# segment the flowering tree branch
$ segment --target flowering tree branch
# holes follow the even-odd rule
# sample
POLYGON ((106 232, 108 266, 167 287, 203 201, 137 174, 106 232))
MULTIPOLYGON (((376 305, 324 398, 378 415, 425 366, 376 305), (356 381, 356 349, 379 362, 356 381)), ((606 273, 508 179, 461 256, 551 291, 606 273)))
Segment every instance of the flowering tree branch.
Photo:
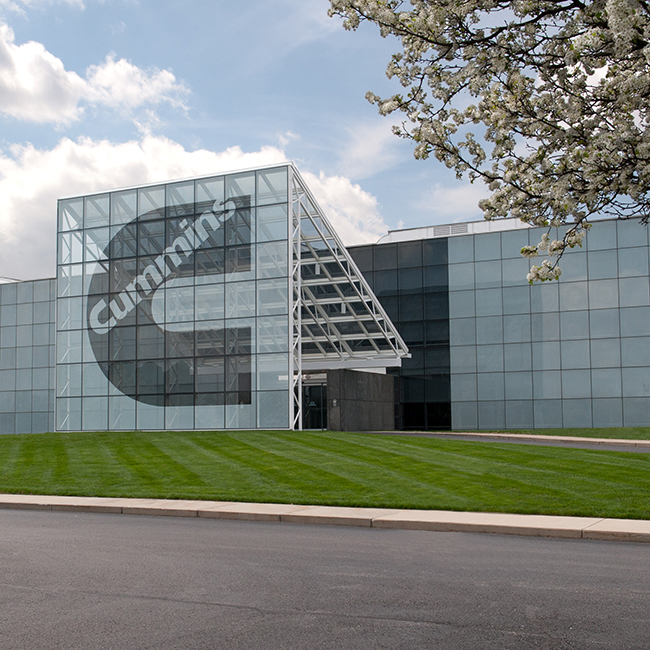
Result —
POLYGON ((579 246, 594 214, 625 218, 636 217, 646 224, 650 218, 650 7, 648 0, 375 0, 331 0, 330 15, 343 16, 345 29, 356 29, 362 21, 376 23, 382 36, 394 35, 400 39, 403 50, 393 55, 387 69, 388 78, 397 78, 405 90, 386 99, 369 92, 366 96, 385 115, 401 111, 406 118, 393 132, 415 143, 414 156, 422 160, 432 155, 461 177, 485 181, 493 195, 479 203, 487 220, 512 215, 533 226, 562 227, 563 237, 521 250, 528 257, 544 253, 556 258, 530 270, 529 281, 559 278, 558 260, 566 249, 579 246), (479 128, 479 138, 470 129, 479 128))

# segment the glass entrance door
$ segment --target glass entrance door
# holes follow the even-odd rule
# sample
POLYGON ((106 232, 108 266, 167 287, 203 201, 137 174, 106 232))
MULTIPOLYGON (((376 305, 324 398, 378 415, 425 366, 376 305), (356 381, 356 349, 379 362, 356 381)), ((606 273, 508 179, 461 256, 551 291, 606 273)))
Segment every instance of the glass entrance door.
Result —
POLYGON ((320 430, 327 429, 327 389, 326 385, 308 385, 303 387, 303 429, 316 429, 320 430))

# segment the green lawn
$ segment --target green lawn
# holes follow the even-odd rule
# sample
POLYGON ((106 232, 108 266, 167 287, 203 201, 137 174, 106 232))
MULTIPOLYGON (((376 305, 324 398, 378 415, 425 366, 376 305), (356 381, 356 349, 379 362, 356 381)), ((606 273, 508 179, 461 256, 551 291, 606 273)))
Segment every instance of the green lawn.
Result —
MULTIPOLYGON (((571 436, 591 438, 623 439, 644 440, 650 440, 650 427, 621 427, 619 428, 580 428, 546 429, 514 430, 496 430, 493 432, 519 434, 529 434, 555 436, 571 436)), ((487 431, 475 431, 479 433, 487 433, 487 431)))
POLYGON ((129 433, 60 433, 0 436, 0 492, 108 496, 174 498, 435 509, 643 518, 650 518, 650 455, 644 454, 505 444, 466 442, 414 437, 325 432, 203 432, 129 433))

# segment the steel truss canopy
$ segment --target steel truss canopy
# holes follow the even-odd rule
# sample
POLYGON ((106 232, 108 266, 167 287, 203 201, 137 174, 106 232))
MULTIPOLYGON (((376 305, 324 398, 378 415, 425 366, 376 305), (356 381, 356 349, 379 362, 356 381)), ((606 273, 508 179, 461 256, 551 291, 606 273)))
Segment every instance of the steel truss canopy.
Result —
POLYGON ((293 303, 292 308, 294 340, 294 368, 301 372, 340 368, 383 368, 400 366, 403 358, 410 356, 406 345, 294 166, 290 166, 290 199, 293 265, 291 270, 293 303))

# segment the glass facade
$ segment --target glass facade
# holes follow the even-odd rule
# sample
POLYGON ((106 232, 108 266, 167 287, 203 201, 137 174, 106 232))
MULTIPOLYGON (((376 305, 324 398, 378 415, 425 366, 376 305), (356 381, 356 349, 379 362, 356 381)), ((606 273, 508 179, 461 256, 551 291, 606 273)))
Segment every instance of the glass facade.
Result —
POLYGON ((59 201, 57 301, 56 426, 58 430, 290 428, 290 395, 288 167, 281 167, 166 184, 59 201))
POLYGON ((526 278, 530 263, 519 254, 522 246, 539 242, 542 230, 517 228, 432 239, 414 239, 353 248, 352 253, 413 353, 400 370, 388 370, 398 375, 400 389, 396 399, 397 428, 493 429, 646 426, 650 420, 650 294, 648 229, 637 221, 597 221, 580 249, 569 251, 561 261, 561 281, 529 285, 526 278))
POLYGON ((397 376, 396 417, 396 429, 447 429, 451 428, 448 252, 446 237, 350 248, 350 253, 408 346, 411 356, 403 360, 401 368, 391 368, 386 371, 397 376))
POLYGON ((650 413, 650 304, 648 268, 648 232, 638 221, 597 221, 585 240, 584 248, 570 251, 561 260, 562 275, 560 281, 530 286, 525 279, 529 263, 518 254, 522 246, 539 242, 540 230, 522 230, 449 238, 449 257, 452 426, 456 429, 492 429, 647 426, 650 413))
POLYGON ((55 279, 0 284, 0 433, 38 433, 54 430, 54 402, 55 370, 54 365, 55 321, 55 279))
POLYGON ((298 429, 303 417, 321 427, 327 414, 323 388, 319 399, 303 391, 302 378, 334 369, 379 369, 396 376, 395 421, 396 429, 494 429, 646 426, 650 420, 650 250, 647 228, 636 220, 595 222, 582 248, 566 253, 560 281, 529 285, 525 279, 531 262, 520 257, 521 247, 539 242, 541 231, 513 222, 462 224, 463 228, 439 227, 391 233, 376 244, 345 248, 292 164, 67 199, 58 202, 57 279, 0 284, 0 433, 85 430, 298 429))

